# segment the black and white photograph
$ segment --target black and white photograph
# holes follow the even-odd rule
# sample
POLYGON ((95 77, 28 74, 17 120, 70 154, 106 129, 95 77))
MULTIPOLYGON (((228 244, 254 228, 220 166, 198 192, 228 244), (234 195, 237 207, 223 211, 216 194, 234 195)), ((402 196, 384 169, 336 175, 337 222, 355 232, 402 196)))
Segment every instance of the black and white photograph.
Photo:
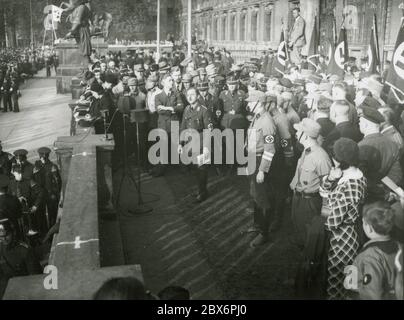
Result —
POLYGON ((403 300, 404 185, 404 0, 0 0, 0 301, 61 301, 140 300, 153 319, 245 318, 254 311, 253 301, 403 300))

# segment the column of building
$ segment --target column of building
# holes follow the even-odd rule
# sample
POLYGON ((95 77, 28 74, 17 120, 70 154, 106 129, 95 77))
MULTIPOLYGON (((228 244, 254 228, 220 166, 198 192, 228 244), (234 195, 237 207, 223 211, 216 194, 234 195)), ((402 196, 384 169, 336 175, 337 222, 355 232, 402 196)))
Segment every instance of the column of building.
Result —
POLYGON ((302 17, 305 19, 306 23, 306 32, 307 48, 310 42, 315 22, 315 17, 317 16, 318 17, 320 13, 320 0, 301 0, 300 4, 301 12, 302 17))

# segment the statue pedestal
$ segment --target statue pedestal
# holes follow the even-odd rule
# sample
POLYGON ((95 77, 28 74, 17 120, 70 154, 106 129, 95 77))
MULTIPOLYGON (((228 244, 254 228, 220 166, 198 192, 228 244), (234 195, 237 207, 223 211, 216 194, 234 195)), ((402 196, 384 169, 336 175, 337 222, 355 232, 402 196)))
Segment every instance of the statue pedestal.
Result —
MULTIPOLYGON (((58 94, 65 94, 73 92, 71 88, 72 83, 72 79, 78 75, 83 69, 87 69, 88 65, 87 60, 83 57, 79 51, 78 46, 74 41, 65 42, 56 44, 56 50, 58 51, 59 59, 59 65, 56 76, 56 86, 58 94)), ((99 55, 103 55, 107 53, 108 49, 108 45, 97 39, 92 44, 94 49, 96 49, 99 55)))

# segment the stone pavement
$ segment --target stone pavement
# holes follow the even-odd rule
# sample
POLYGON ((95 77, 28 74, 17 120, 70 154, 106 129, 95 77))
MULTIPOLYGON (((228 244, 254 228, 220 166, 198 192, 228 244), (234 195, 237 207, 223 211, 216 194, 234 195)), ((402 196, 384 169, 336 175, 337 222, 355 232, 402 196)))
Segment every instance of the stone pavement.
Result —
POLYGON ((7 113, 0 112, 0 140, 2 140, 4 150, 11 153, 20 148, 26 148, 29 152, 29 160, 33 160, 37 158, 36 150, 41 147, 45 146, 52 147, 54 142, 58 136, 69 136, 71 112, 67 104, 71 101, 71 95, 57 95, 56 91, 55 78, 44 78, 45 71, 41 70, 33 79, 29 79, 20 89, 23 96, 19 99, 20 113, 7 112, 7 113))

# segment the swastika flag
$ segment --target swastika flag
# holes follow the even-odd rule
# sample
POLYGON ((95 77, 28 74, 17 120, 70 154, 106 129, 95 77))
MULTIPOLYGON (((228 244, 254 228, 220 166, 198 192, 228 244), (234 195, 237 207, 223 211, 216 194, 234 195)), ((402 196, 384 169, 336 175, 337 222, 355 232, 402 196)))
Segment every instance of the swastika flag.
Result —
POLYGON ((274 70, 279 73, 283 75, 284 75, 288 67, 289 61, 289 54, 287 46, 287 42, 285 40, 284 30, 282 30, 281 34, 280 43, 278 47, 277 54, 277 55, 274 61, 274 70))
POLYGON ((319 48, 320 44, 319 42, 320 38, 318 20, 317 16, 315 16, 315 22, 313 28, 312 34, 309 46, 308 55, 309 69, 316 71, 317 71, 317 67, 319 63, 319 48))
POLYGON ((332 75, 333 74, 338 75, 344 78, 345 71, 344 70, 345 64, 348 60, 349 53, 348 48, 347 36, 346 31, 344 26, 342 26, 337 44, 335 49, 332 55, 330 62, 328 66, 328 73, 332 75))
POLYGON ((392 60, 391 67, 387 76, 386 83, 388 85, 391 87, 391 90, 395 97, 400 103, 404 103, 404 21, 402 18, 400 29, 398 35, 392 60))
POLYGON ((373 74, 381 72, 380 71, 380 58, 379 45, 378 34, 377 21, 376 14, 373 15, 373 21, 372 32, 371 41, 368 50, 368 61, 367 70, 366 70, 369 74, 373 74))

